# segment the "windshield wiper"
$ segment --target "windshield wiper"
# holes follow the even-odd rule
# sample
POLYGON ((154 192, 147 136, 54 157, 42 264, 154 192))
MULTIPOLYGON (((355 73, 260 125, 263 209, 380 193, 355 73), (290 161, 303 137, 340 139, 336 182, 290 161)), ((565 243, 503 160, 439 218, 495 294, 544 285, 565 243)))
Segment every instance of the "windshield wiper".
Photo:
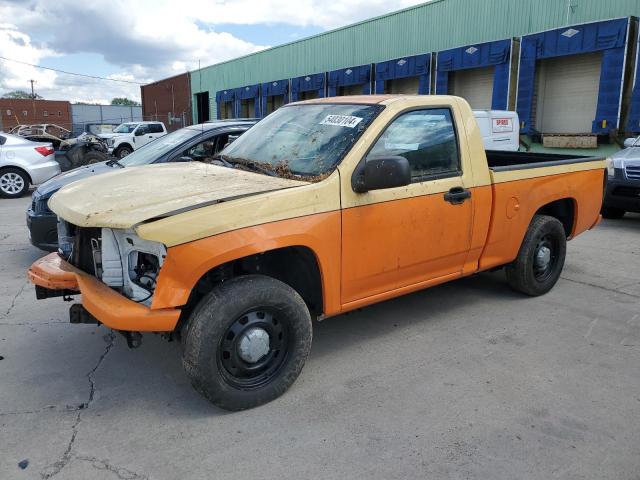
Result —
POLYGON ((278 175, 273 171, 258 164, 258 163, 243 159, 238 158, 234 158, 223 155, 218 155, 215 159, 221 161, 226 167, 231 168, 235 168, 234 165, 238 165, 247 168, 256 172, 264 174, 270 176, 277 177, 278 175))
POLYGON ((107 165, 112 165, 114 164, 120 167, 121 168, 125 168, 125 166, 119 162, 119 160, 115 158, 114 158, 107 161, 107 165))

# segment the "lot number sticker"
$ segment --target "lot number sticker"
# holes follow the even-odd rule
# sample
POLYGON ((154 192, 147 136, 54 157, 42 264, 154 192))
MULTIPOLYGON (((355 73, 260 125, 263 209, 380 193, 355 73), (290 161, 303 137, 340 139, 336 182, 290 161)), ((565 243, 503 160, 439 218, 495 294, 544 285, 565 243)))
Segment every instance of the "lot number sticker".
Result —
POLYGON ((324 120, 320 122, 321 125, 325 125, 338 126, 352 128, 356 127, 362 120, 363 118, 359 117, 343 115, 328 115, 324 120))
POLYGON ((511 118, 493 118, 493 133, 513 132, 513 124, 511 118))

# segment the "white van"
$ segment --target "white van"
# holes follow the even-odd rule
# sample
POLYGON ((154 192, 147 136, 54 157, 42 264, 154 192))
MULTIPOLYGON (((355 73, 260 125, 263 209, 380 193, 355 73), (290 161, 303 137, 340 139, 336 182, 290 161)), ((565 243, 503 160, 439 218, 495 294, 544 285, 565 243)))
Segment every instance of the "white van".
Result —
POLYGON ((474 115, 479 126, 485 149, 490 150, 518 151, 519 147, 519 118, 517 113, 513 111, 489 110, 473 110, 474 115))

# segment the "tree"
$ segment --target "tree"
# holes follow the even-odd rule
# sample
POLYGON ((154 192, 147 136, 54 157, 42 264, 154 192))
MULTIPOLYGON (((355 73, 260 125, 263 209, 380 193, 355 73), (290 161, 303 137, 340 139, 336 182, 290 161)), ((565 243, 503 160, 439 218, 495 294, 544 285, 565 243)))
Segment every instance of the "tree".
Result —
POLYGON ((4 94, 1 98, 8 99, 31 99, 33 98, 38 99, 42 99, 43 97, 35 93, 33 97, 30 93, 20 90, 16 90, 4 94))
POLYGON ((115 105, 136 106, 140 106, 140 103, 134 100, 131 100, 125 97, 116 97, 111 100, 111 105, 115 105))

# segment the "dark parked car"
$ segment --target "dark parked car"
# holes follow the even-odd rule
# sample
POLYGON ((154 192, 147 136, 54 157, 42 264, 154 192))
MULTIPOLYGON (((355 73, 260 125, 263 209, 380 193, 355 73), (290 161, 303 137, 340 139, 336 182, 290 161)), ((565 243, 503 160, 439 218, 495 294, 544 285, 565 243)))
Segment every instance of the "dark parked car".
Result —
POLYGON ((104 162, 84 166, 61 174, 40 185, 32 194, 32 201, 26 216, 30 239, 33 245, 44 250, 53 251, 57 249, 57 216, 49 210, 47 203, 52 195, 67 184, 88 177, 112 171, 116 169, 155 163, 182 161, 207 161, 214 157, 229 142, 246 131, 258 121, 253 119, 245 120, 224 120, 186 127, 166 135, 157 140, 146 145, 119 160, 114 159, 104 162))
POLYGON ((622 218, 626 212, 636 212, 640 213, 640 137, 637 138, 627 139, 624 144, 626 148, 618 152, 611 157, 611 162, 608 168, 608 179, 602 211, 603 217, 608 218, 622 218))

